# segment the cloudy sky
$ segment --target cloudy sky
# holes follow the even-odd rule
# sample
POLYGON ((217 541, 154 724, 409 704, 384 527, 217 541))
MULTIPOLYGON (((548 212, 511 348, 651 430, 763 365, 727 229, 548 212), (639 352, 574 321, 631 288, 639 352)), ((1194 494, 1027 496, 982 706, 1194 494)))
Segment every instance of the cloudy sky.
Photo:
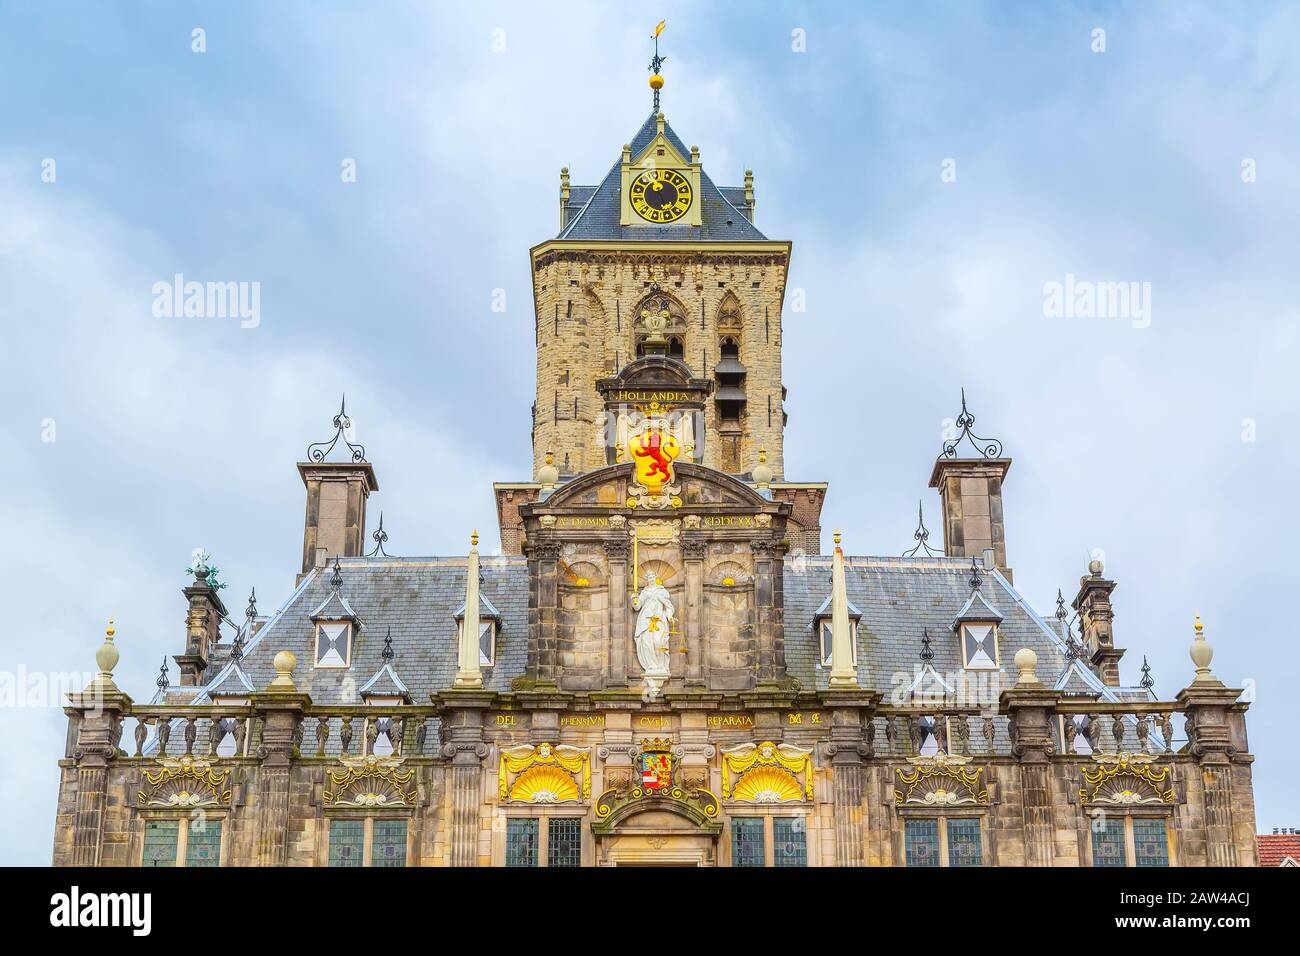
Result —
POLYGON ((953 3, 845 10, 826 4, 564 4, 373 3, 7 4, 0 16, 0 435, 10 482, 0 505, 0 593, 8 621, 0 648, 3 862, 48 863, 65 718, 48 689, 58 674, 89 671, 107 617, 117 619, 120 687, 146 700, 163 657, 183 649, 185 565, 198 544, 222 567, 232 608, 256 585, 264 611, 287 597, 300 557, 304 492, 293 463, 325 436, 342 391, 382 484, 371 509, 383 512, 393 554, 460 554, 475 525, 495 541, 491 480, 526 480, 534 363, 527 249, 556 231, 559 166, 569 165, 576 183, 597 183, 651 109, 645 79, 652 25, 666 16, 664 112, 716 181, 734 184, 754 168, 761 229, 795 244, 789 284, 806 295, 807 311, 785 315, 788 477, 831 482, 824 524, 842 527, 852 554, 897 554, 910 545, 918 497, 937 532, 938 497, 925 483, 964 384, 981 433, 1001 438, 1014 462, 1006 487, 1008 554, 1019 588, 1044 611, 1073 590, 1098 548, 1117 587, 1115 632, 1131 684, 1146 654, 1162 697, 1187 685, 1192 615, 1203 614, 1220 677, 1257 695, 1249 717, 1260 828, 1300 825, 1300 779, 1285 701, 1300 677, 1294 638, 1296 508, 1285 483, 1297 463, 1300 78, 1294 52, 1300 12, 1280 5, 953 3), (180 273, 190 280, 260 283, 259 322, 155 316, 153 286, 180 273), (1149 315, 1047 317, 1043 288, 1067 278, 1149 288, 1149 315))

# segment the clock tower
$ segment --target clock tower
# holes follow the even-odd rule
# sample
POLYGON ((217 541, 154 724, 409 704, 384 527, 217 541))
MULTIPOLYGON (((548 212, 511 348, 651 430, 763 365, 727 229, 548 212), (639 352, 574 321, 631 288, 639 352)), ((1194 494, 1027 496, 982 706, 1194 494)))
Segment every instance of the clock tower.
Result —
POLYGON ((664 421, 680 448, 680 461, 717 469, 794 503, 792 547, 820 553, 819 518, 825 485, 787 482, 782 439, 787 419, 781 367, 784 304, 791 243, 768 238, 756 225, 754 176, 747 170, 740 185, 717 185, 705 169, 699 146, 685 144, 659 107, 662 56, 651 62, 654 108, 595 185, 576 185, 566 167, 560 171, 559 233, 530 249, 535 314, 536 396, 532 411, 533 481, 496 485, 504 551, 517 552, 521 530, 515 509, 556 486, 598 468, 630 460, 629 437, 645 421, 664 421))

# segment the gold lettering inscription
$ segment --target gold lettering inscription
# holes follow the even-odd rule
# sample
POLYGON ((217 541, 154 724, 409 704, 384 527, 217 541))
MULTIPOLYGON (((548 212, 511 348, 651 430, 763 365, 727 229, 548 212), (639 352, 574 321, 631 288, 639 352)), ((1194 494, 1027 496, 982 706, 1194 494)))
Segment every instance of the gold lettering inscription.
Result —
POLYGON ((565 528, 600 527, 609 527, 609 516, 557 516, 556 527, 565 528))
POLYGON ((810 712, 806 713, 794 712, 787 712, 786 717, 787 723, 793 725, 819 725, 823 723, 821 712, 810 712))
POLYGON ((693 396, 689 392, 673 391, 621 390, 614 393, 614 401, 638 404, 650 403, 669 404, 691 401, 693 396))
POLYGON ((495 718, 495 724, 498 726, 511 726, 516 725, 517 719, 515 715, 507 714, 498 714, 495 718))
POLYGON ((750 515, 742 515, 740 516, 703 516, 702 523, 707 526, 722 527, 752 527, 754 524, 754 517, 750 515))
POLYGON ((602 714, 584 714, 580 715, 565 715, 560 717, 560 724, 563 726, 588 726, 603 727, 605 724, 605 716, 602 714))
POLYGON ((707 717, 708 726, 720 728, 742 728, 746 729, 754 727, 754 717, 749 714, 714 714, 707 717))
POLYGON ((662 716, 643 716, 639 718, 638 725, 644 728, 662 729, 668 726, 668 719, 662 716))

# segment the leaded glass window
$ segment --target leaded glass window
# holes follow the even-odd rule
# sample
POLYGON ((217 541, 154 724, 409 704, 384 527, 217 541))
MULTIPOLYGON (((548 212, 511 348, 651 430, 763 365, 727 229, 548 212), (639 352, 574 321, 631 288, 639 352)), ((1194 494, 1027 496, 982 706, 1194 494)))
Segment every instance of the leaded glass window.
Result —
POLYGON ((1125 839, 1123 819, 1106 818, 1094 820, 1091 825, 1092 835, 1093 866, 1098 867, 1125 867, 1125 839))
POLYGON ((765 863, 764 830, 764 820, 760 818, 732 818, 732 865, 736 867, 763 867, 765 863))
POLYGON ((363 865, 364 849, 364 820, 332 820, 330 826, 329 855, 328 866, 333 867, 359 867, 363 865))
POLYGON ((938 821, 931 819, 906 820, 905 827, 905 862, 908 867, 939 867, 939 840, 938 821))
POLYGON ((145 820, 144 827, 142 867, 175 867, 177 858, 180 820, 145 820))
POLYGON ((581 867, 581 838, 582 820, 578 818, 551 818, 548 823, 548 867, 581 867))
POLYGON ((779 867, 807 867, 806 819, 802 817, 777 817, 773 819, 774 829, 774 866, 779 867))
POLYGON ((1132 820, 1135 856, 1135 865, 1139 867, 1164 867, 1169 865, 1166 823, 1164 819, 1145 819, 1137 818, 1132 820))
POLYGON ((222 821, 197 819, 190 823, 187 837, 185 866, 190 867, 216 867, 220 865, 220 853, 222 829, 222 821))
POLYGON ((538 819, 509 819, 507 823, 506 844, 506 867, 536 867, 538 863, 538 819))
POLYGON ((948 853, 948 866, 953 867, 977 867, 982 865, 982 850, 980 834, 980 822, 976 819, 955 819, 947 821, 948 853))
POLYGON ((407 842, 407 822, 403 820, 377 820, 372 823, 371 867, 402 867, 406 866, 407 842))

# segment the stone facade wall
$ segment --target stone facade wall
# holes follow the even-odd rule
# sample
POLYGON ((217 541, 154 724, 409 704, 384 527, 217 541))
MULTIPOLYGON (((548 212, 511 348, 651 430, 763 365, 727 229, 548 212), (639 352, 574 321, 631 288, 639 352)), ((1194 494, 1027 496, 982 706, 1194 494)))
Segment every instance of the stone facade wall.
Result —
MULTIPOLYGON (((1082 799, 1083 769, 1098 766, 1092 757, 1069 755, 1042 761, 1032 755, 968 753, 959 764, 980 771, 988 800, 977 805, 898 807, 899 776, 931 761, 873 753, 871 739, 861 734, 872 706, 869 696, 806 695, 781 705, 744 707, 739 698, 717 695, 708 708, 610 701, 598 706, 581 696, 487 695, 442 705, 443 737, 429 740, 423 752, 403 758, 398 769, 413 769, 414 806, 344 809, 328 805, 329 771, 343 769, 338 757, 290 755, 286 806, 278 819, 268 817, 277 757, 199 758, 230 774, 227 802, 201 812, 223 823, 222 865, 264 865, 279 849, 283 866, 327 866, 330 822, 335 816, 397 818, 408 821, 408 866, 504 865, 507 818, 573 817, 582 819, 582 864, 595 865, 631 848, 640 855, 697 845, 714 865, 732 865, 731 821, 736 817, 798 817, 806 826, 808 865, 905 866, 904 822, 910 818, 976 817, 980 820, 984 866, 1091 866, 1091 826, 1098 809, 1082 799), (614 788, 635 786, 640 776, 635 754, 648 739, 668 739, 676 756, 675 783, 690 790, 701 786, 716 798, 710 833, 656 803, 631 829, 641 836, 600 835, 600 799, 614 788), (573 747, 590 762, 590 796, 562 803, 528 803, 499 797, 501 755, 541 743, 573 747), (759 803, 735 800, 736 773, 724 780, 726 751, 764 741, 789 744, 811 753, 813 796, 759 803), (1038 775, 1045 785, 1046 857, 1037 861, 1030 777, 1038 775), (459 838, 452 824, 459 805, 468 812, 467 827, 459 838)), ((1224 764, 1186 751, 1157 758, 1157 766, 1168 769, 1172 796, 1168 805, 1111 808, 1113 816, 1167 817, 1171 865, 1256 865, 1250 758, 1243 754, 1224 764), (1207 792, 1220 781, 1232 803, 1207 812, 1207 792)), ((81 862, 109 866, 140 865, 146 818, 192 820, 200 811, 143 809, 139 794, 150 789, 143 772, 164 766, 157 758, 117 756, 108 760, 99 791, 85 794, 87 755, 62 759, 53 863, 73 866, 89 821, 77 808, 102 799, 103 813, 94 836, 95 859, 81 862)), ((807 777, 792 775, 801 790, 807 777)))
MULTIPOLYGON (((636 251, 635 245, 624 252, 585 253, 578 251, 543 252, 535 261, 536 364, 537 388, 533 417, 533 475, 551 450, 562 474, 578 474, 606 464, 601 421, 603 406, 595 381, 614 374, 635 356, 634 313, 654 280, 675 300, 683 317, 684 360, 695 375, 712 378, 719 355, 719 316, 728 293, 741 303, 740 360, 746 367, 745 390, 748 398, 738 450, 739 472, 747 472, 757 463, 759 447, 767 448, 767 460, 777 476, 783 474, 783 418, 781 368, 782 308, 788 253, 748 253, 696 251, 690 254, 636 251)), ((707 406, 704 464, 721 468, 722 457, 717 406, 711 399, 707 406)))

